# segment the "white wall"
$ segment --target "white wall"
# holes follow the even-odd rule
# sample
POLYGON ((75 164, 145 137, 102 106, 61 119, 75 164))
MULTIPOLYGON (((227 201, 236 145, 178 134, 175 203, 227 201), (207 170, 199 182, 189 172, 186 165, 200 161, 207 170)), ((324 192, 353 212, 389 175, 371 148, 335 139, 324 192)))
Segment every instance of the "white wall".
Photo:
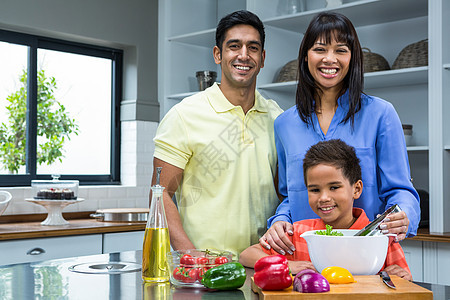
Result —
MULTIPOLYGON (((0 29, 10 30, 72 41, 117 48, 124 50, 123 94, 121 104, 122 133, 121 176, 122 185, 114 186, 80 187, 79 197, 87 199, 83 202, 65 207, 64 212, 77 211, 90 211, 99 208, 126 207, 147 207, 150 182, 152 171, 153 139, 159 118, 159 106, 157 96, 157 66, 158 0, 79 0, 75 1, 61 0, 0 0, 0 29)), ((26 202, 25 198, 31 197, 31 187, 1 188, 11 192, 14 198, 4 214, 44 213, 45 208, 26 202)))
POLYGON ((118 48, 124 50, 124 87, 122 111, 123 120, 135 120, 158 121, 157 78, 157 62, 158 6, 157 0, 79 0, 75 1, 61 0, 16 0, 12 1, 0 0, 0 28, 64 39, 68 40, 118 48))

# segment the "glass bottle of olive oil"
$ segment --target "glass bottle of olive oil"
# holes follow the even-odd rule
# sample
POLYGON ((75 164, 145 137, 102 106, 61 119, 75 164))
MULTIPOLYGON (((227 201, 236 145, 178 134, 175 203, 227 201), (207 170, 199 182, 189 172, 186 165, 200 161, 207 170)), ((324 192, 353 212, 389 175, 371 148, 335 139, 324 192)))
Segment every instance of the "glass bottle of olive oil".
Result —
POLYGON ((152 197, 149 214, 145 231, 143 247, 142 272, 142 277, 145 282, 164 282, 169 280, 169 272, 166 255, 170 250, 170 240, 168 226, 164 209, 163 200, 163 193, 164 187, 160 186, 159 182, 160 174, 162 168, 157 168, 157 176, 156 185, 151 187, 152 193, 152 197))

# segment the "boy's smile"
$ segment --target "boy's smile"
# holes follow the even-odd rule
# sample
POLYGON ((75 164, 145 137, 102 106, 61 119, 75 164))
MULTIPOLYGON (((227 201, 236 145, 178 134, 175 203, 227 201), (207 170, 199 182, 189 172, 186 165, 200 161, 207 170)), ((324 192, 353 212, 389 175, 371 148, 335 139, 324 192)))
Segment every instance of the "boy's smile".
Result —
POLYGON ((314 212, 326 223, 336 228, 348 228, 354 223, 353 212, 353 200, 359 198, 362 191, 362 184, 361 180, 352 185, 348 179, 343 174, 341 170, 332 165, 323 164, 319 164, 308 169, 306 174, 307 178, 307 184, 309 203, 314 212))

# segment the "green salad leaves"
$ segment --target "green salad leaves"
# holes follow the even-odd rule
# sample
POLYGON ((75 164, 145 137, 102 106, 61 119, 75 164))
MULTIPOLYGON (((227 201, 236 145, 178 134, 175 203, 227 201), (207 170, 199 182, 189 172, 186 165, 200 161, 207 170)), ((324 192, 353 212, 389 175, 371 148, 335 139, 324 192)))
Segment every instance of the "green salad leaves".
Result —
POLYGON ((332 226, 326 224, 326 230, 320 231, 316 231, 315 234, 320 235, 339 236, 343 236, 343 233, 335 231, 332 231, 332 226))

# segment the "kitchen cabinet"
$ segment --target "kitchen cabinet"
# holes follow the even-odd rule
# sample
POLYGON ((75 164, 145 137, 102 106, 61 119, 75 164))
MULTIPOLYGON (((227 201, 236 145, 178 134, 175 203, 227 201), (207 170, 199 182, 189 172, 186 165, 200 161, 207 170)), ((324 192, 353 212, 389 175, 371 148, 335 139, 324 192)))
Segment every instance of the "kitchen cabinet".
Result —
POLYGON ((144 234, 145 231, 131 231, 133 232, 110 233, 103 234, 103 253, 107 253, 128 251, 141 250, 143 246, 144 234))
POLYGON ((28 239, 4 241, 0 242, 0 265, 12 264, 30 262, 70 257, 98 254, 102 254, 102 241, 101 234, 96 234, 92 235, 86 235, 46 238, 28 239))
POLYGON ((448 275, 450 266, 450 243, 434 242, 423 242, 423 252, 424 276, 423 281, 426 282, 441 284, 450 284, 450 276, 448 275))
POLYGON ((440 242, 426 241, 406 239, 401 242, 401 245, 405 254, 406 259, 411 271, 414 281, 426 282, 426 283, 450 285, 450 276, 448 276, 448 271, 450 268, 450 242, 440 242))
POLYGON ((439 245, 437 248, 437 262, 438 260, 437 269, 437 278, 436 283, 441 284, 450 285, 450 278, 449 274, 450 266, 450 243, 446 243, 439 245))
POLYGON ((130 232, 108 233, 100 234, 78 235, 58 237, 36 238, 0 241, 0 265, 40 261, 45 260, 106 253, 141 250, 143 245, 144 231, 128 231, 130 232))
POLYGON ((405 254, 405 257, 411 272, 414 281, 423 281, 423 250, 422 241, 408 240, 404 240, 400 243, 405 254))
MULTIPOLYGON (((428 38, 429 61, 427 66, 365 73, 365 93, 385 98, 393 104, 403 124, 413 124, 412 146, 407 146, 414 186, 430 193, 430 232, 450 232, 450 218, 445 218, 445 213, 450 210, 450 119, 444 115, 450 111, 450 35, 443 33, 443 28, 450 28, 450 0, 347 0, 339 7, 332 9, 349 17, 355 25, 361 44, 386 58, 391 66, 402 49, 408 45, 428 38)), ((282 65, 296 58, 302 36, 313 15, 325 10, 326 0, 306 0, 306 11, 285 15, 277 15, 277 0, 159 0, 159 41, 158 90, 161 108, 161 117, 175 104, 198 91, 195 75, 196 71, 205 70, 216 71, 220 75, 220 67, 213 62, 212 49, 215 44, 215 30, 218 20, 230 12, 241 9, 247 9, 256 13, 264 22, 266 30, 266 62, 258 77, 257 88, 266 97, 276 100, 282 108, 286 109, 294 105, 296 82, 273 83, 282 65)))

